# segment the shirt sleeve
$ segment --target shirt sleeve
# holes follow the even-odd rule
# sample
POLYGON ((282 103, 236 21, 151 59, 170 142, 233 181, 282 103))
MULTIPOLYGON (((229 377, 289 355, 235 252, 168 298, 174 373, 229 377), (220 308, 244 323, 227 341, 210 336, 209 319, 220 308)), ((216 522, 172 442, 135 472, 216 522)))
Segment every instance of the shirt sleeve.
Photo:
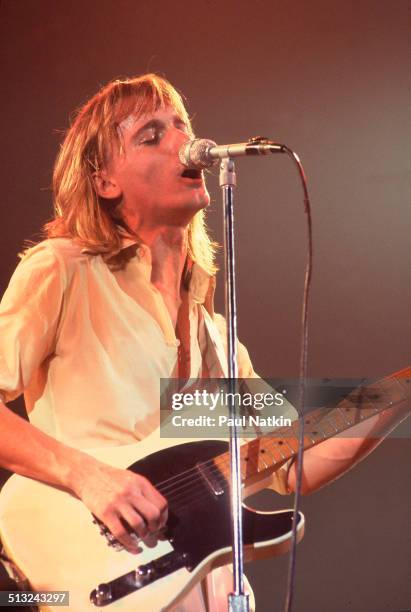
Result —
POLYGON ((56 331, 61 313, 65 281, 62 262, 47 240, 26 252, 16 269, 0 304, 0 395, 4 401, 11 401, 22 393, 43 361, 54 351, 56 331))

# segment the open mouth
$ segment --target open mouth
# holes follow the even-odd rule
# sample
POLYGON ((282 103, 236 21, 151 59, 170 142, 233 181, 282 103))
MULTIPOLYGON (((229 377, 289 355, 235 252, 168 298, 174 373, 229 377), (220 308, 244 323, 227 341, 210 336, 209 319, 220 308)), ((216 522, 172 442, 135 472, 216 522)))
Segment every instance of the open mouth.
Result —
POLYGON ((199 169, 190 169, 188 168, 183 171, 181 175, 183 178, 196 179, 201 179, 202 177, 202 171, 199 169))

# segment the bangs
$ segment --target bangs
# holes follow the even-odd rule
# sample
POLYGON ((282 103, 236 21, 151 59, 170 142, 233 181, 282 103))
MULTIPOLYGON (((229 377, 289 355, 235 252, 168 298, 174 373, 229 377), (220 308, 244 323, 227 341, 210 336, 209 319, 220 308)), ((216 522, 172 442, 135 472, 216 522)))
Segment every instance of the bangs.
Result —
POLYGON ((133 116, 137 119, 165 108, 172 108, 187 126, 190 137, 194 137, 189 117, 180 94, 166 79, 154 74, 148 74, 141 77, 113 81, 101 89, 81 110, 70 132, 77 141, 80 132, 84 130, 84 141, 78 140, 78 146, 82 148, 83 158, 89 168, 91 174, 109 163, 112 153, 116 151, 123 153, 123 142, 120 124, 129 117, 133 116))
POLYGON ((98 156, 103 163, 107 163, 114 147, 119 151, 123 151, 122 133, 118 126, 128 117, 133 116, 137 119, 163 109, 171 107, 188 127, 189 134, 192 135, 191 124, 181 96, 168 81, 156 75, 152 74, 142 77, 123 81, 119 80, 113 82, 108 86, 110 91, 102 92, 105 96, 104 111, 104 119, 98 139, 98 156))
POLYGON ((137 79, 126 82, 119 81, 114 83, 113 93, 115 98, 113 101, 113 112, 112 123, 119 124, 132 114, 137 118, 164 109, 171 106, 185 122, 189 124, 189 119, 180 94, 166 81, 155 75, 148 75, 141 79, 137 79))

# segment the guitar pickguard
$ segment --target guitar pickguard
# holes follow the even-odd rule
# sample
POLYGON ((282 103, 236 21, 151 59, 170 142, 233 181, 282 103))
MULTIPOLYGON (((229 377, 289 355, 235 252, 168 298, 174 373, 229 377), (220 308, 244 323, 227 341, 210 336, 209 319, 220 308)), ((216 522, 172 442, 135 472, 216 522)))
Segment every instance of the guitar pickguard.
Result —
MULTIPOLYGON (((214 457, 227 451, 227 442, 206 440, 207 441, 190 442, 158 451, 132 464, 128 469, 145 477, 167 497, 169 505, 169 516, 165 538, 171 543, 173 551, 110 581, 99 585, 91 592, 91 601, 98 606, 105 606, 129 594, 157 581, 184 566, 190 572, 195 571, 206 559, 222 549, 229 549, 231 545, 231 529, 230 500, 228 483, 212 461, 214 457)), ((265 541, 285 537, 290 533, 292 525, 292 511, 286 511, 270 514, 260 514, 243 507, 243 520, 244 544, 253 547, 265 541)), ((223 556, 218 566, 225 562, 223 556)))

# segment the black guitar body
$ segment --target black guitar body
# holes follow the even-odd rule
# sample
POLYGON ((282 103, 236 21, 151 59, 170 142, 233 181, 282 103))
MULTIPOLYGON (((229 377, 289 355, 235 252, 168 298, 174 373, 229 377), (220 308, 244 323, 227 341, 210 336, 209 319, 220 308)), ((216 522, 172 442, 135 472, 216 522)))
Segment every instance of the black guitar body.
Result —
MULTIPOLYGON (((169 512, 167 527, 164 537, 169 540, 173 550, 107 583, 101 584, 89 594, 92 603, 97 606, 105 606, 147 586, 184 567, 200 579, 201 575, 213 568, 231 562, 231 523, 229 485, 212 460, 227 451, 228 444, 222 441, 202 440, 178 445, 155 452, 132 464, 128 469, 146 477, 168 500, 169 512)), ((245 558, 257 558, 281 554, 288 551, 292 527, 292 510, 269 513, 259 513, 243 506, 243 536, 245 548, 245 558)), ((298 536, 302 536, 304 517, 300 514, 298 520, 298 536)))
MULTIPOLYGON (((227 451, 228 446, 227 442, 206 440, 178 445, 152 454, 131 465, 129 469, 146 477, 159 489, 169 502, 169 512, 168 529, 166 535, 176 552, 186 555, 188 569, 192 570, 211 554, 217 551, 231 546, 231 526, 229 486, 222 474, 214 466, 210 460, 227 451)), ((243 533, 245 546, 280 538, 290 533, 292 528, 292 511, 287 510, 273 513, 258 513, 243 506, 243 533)), ((303 518, 300 514, 299 521, 303 518)))

